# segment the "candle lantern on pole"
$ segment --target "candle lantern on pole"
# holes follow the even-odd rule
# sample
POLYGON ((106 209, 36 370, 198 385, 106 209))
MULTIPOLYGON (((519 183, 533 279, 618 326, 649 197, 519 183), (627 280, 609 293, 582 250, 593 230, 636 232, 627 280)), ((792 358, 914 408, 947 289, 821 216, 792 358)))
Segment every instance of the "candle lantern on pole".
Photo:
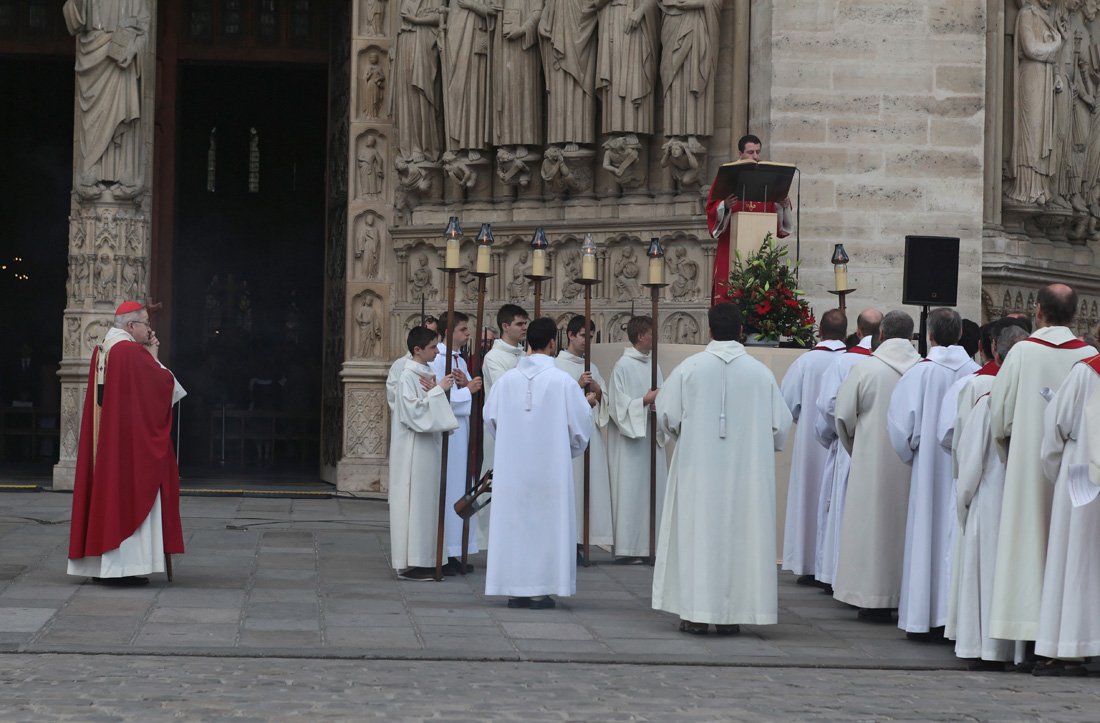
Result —
POLYGON ((542 282, 551 278, 547 273, 546 256, 549 243, 543 227, 536 227, 531 241, 532 255, 532 272, 524 276, 533 282, 534 298, 534 318, 539 318, 541 314, 542 282))
POLYGON ((834 277, 835 289, 828 291, 839 296, 839 301, 838 306, 841 311, 846 310, 846 304, 845 295, 856 290, 848 287, 847 265, 849 261, 849 257, 842 243, 836 243, 830 262, 834 265, 834 277))
MULTIPOLYGON (((446 337, 445 341, 447 352, 445 366, 445 375, 451 375, 456 283, 457 273, 461 270, 460 251, 462 236, 461 226, 457 216, 451 216, 444 232, 445 244, 445 261, 441 269, 447 276, 447 312, 446 337)), ((446 492, 450 434, 442 435, 437 527, 435 580, 441 581, 443 577, 444 534, 447 496, 446 492)), ((451 399, 449 390, 446 398, 451 399)))
MULTIPOLYGON (((652 339, 652 348, 650 353, 651 371, 651 390, 656 390, 658 385, 659 302, 661 290, 668 285, 665 280, 665 267, 664 250, 658 237, 653 237, 647 252, 649 263, 646 287, 650 289, 651 297, 652 339)), ((650 445, 649 546, 649 564, 655 564, 655 554, 657 494, 657 422, 655 406, 651 405, 648 411, 648 434, 650 445)))
MULTIPOLYGON (((586 233, 581 249, 582 257, 581 276, 573 281, 584 288, 584 322, 585 326, 584 373, 591 373, 591 314, 592 288, 598 283, 596 257, 596 247, 591 233, 586 233)), ((590 566, 590 513, 591 491, 591 450, 590 445, 585 449, 583 461, 583 532, 582 557, 584 566, 590 566)))

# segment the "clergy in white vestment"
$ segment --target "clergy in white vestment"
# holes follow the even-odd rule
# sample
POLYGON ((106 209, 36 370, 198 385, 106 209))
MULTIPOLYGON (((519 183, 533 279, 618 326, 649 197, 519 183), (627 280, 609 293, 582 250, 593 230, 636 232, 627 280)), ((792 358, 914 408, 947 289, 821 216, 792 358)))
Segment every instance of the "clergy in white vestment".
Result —
POLYGON ((770 369, 747 354, 737 339, 741 336, 741 316, 735 304, 719 303, 707 312, 712 340, 705 349, 675 367, 656 397, 658 425, 667 433, 679 437, 670 466, 653 576, 652 607, 679 615, 681 631, 704 635, 712 623, 720 634, 737 634, 740 624, 768 625, 777 623, 777 577, 775 537, 775 452, 783 447, 792 419, 770 369))
MULTIPOLYGON (((652 358, 653 324, 649 316, 634 316, 627 322, 626 331, 630 343, 614 367, 608 392, 612 423, 608 430, 608 450, 614 518, 614 553, 620 562, 641 562, 650 555, 650 413, 657 392, 652 387, 652 358)), ((658 432, 656 455, 656 520, 660 520, 667 479, 666 435, 658 432)), ((663 383, 663 374, 658 364, 657 372, 658 386, 663 383)))
POLYGON ((496 438, 493 492, 485 594, 510 596, 508 607, 542 609, 556 606, 550 595, 569 596, 576 593, 575 512, 572 459, 582 454, 593 432, 591 403, 574 379, 554 365, 557 329, 553 319, 539 318, 532 322, 526 335, 532 352, 495 382, 485 405, 485 421, 488 432, 496 438))
POLYGON ((1077 361, 1096 354, 1096 350, 1077 339, 1068 326, 1073 322, 1078 304, 1076 292, 1065 284, 1052 284, 1040 290, 1035 311, 1037 331, 1016 346, 995 379, 991 392, 990 407, 992 435, 1006 464, 1006 474, 994 580, 994 590, 990 626, 991 636, 1007 640, 1034 641, 1038 635, 1039 615, 1053 488, 1043 476, 1040 452, 1044 432, 1043 417, 1049 399, 1057 390, 1077 361))
POLYGON ((412 355, 404 364, 396 393, 392 418, 389 457, 389 511, 392 566, 403 579, 422 581, 433 579, 436 560, 439 478, 440 473, 442 434, 449 433, 459 426, 446 395, 453 384, 453 376, 446 376, 437 383, 430 365, 437 355, 437 333, 424 327, 416 327, 408 333, 407 346, 412 355))
POLYGON ((941 637, 947 618, 951 580, 951 561, 956 523, 954 479, 950 452, 944 449, 937 434, 942 406, 949 388, 958 380, 970 376, 980 368, 958 342, 962 332, 962 318, 951 308, 936 308, 928 317, 928 356, 905 373, 892 393, 887 419, 891 444, 901 460, 911 466, 898 625, 912 638, 941 637))
MULTIPOLYGON (((587 332, 584 328, 585 317, 578 315, 571 318, 566 327, 567 347, 560 350, 554 360, 556 367, 569 374, 592 401, 593 432, 589 444, 589 544, 594 545, 612 545, 614 540, 613 532, 611 490, 607 451, 602 434, 610 419, 610 411, 604 379, 595 364, 590 364, 590 372, 584 372, 585 361, 584 356, 586 338, 595 330, 592 321, 587 332)), ((577 544, 583 544, 584 496, 584 455, 574 460, 573 474, 576 506, 577 544)))
MULTIPOLYGON (((514 304, 504 304, 497 313, 497 322, 502 335, 493 341, 492 347, 485 354, 481 361, 481 374, 485 399, 487 399, 493 383, 509 370, 515 367, 519 361, 526 353, 524 347, 529 317, 525 310, 514 304)), ((483 423, 482 448, 483 458, 481 476, 493 468, 495 441, 483 423)), ((477 514, 479 539, 483 548, 490 541, 489 528, 491 516, 485 507, 477 514)))
POLYGON ((847 319, 840 309, 831 309, 821 316, 819 328, 820 342, 795 360, 784 375, 780 390, 796 424, 792 451, 783 540, 782 567, 799 576, 798 585, 813 585, 818 552, 817 548, 827 506, 823 506, 821 491, 826 463, 829 459, 828 448, 820 445, 815 437, 816 402, 825 373, 833 364, 837 353, 845 351, 844 339, 847 335, 847 319))
POLYGON ((1038 633, 1034 652, 1054 660, 1035 667, 1035 674, 1085 674, 1080 659, 1100 655, 1100 502, 1096 499, 1100 490, 1100 355, 1076 363, 1047 409, 1042 450, 1042 463, 1047 480, 1055 482, 1038 633))
MULTIPOLYGON (((445 573, 463 573, 461 564, 463 519, 453 510, 453 504, 465 494, 468 475, 469 426, 474 395, 480 391, 482 384, 480 377, 471 378, 469 369, 460 352, 470 338, 469 317, 461 312, 453 312, 454 328, 452 335, 452 351, 441 340, 438 346, 439 353, 431 364, 437 380, 441 382, 446 374, 447 354, 451 354, 451 367, 455 382, 450 395, 452 409, 458 422, 458 427, 451 435, 448 446, 444 543, 444 554, 448 558, 445 573)), ((476 525, 470 525, 467 553, 473 554, 479 551, 476 525)), ((442 315, 438 322, 441 339, 446 339, 447 315, 442 315)), ((465 572, 472 571, 473 566, 468 563, 465 572)))
POLYGON ((411 354, 407 352, 401 357, 400 357, 392 363, 388 372, 386 382, 386 393, 388 405, 392 414, 394 410, 396 399, 402 373, 406 362, 411 358, 411 354))
POLYGON ((827 451, 821 488, 821 501, 824 522, 819 528, 818 556, 815 565, 815 579, 828 586, 823 590, 831 596, 839 549, 841 523, 851 458, 846 449, 840 444, 835 425, 835 406, 837 391, 855 364, 871 354, 872 341, 878 338, 882 315, 880 311, 869 307, 861 312, 856 321, 859 342, 845 352, 834 357, 832 363, 824 372, 814 412, 814 436, 827 451))
POLYGON ((833 584, 835 599, 860 608, 859 618, 871 622, 892 622, 891 609, 898 607, 904 550, 904 529, 908 502, 910 469, 899 459, 890 442, 887 419, 891 396, 903 374, 921 359, 910 340, 913 329, 913 319, 903 311, 891 311, 883 317, 877 346, 871 356, 856 364, 838 390, 835 411, 837 435, 851 457, 836 574, 833 584))
MULTIPOLYGON (((989 355, 994 358, 968 379, 968 383, 959 393, 953 426, 952 453, 957 462, 956 507, 958 527, 952 567, 952 595, 945 636, 956 641, 955 652, 958 657, 975 660, 974 669, 996 669, 1013 658, 1013 642, 992 638, 989 633, 989 618, 1005 469, 992 438, 989 425, 989 390, 1008 350, 1028 333, 1019 326, 994 322, 992 329, 999 331, 998 337, 990 342, 989 355)), ((950 408, 945 404, 943 413, 951 413, 950 408)))

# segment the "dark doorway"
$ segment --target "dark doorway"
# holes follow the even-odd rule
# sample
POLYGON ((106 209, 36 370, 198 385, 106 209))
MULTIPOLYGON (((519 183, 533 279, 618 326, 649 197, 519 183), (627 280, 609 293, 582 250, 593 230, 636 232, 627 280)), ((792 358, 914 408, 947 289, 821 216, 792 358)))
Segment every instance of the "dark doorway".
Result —
POLYGON ((175 236, 172 275, 174 368, 190 395, 181 403, 181 474, 190 478, 255 472, 267 479, 286 475, 315 477, 319 474, 320 378, 324 245, 324 185, 327 70, 324 66, 280 66, 183 64, 179 74, 175 236))
POLYGON ((74 71, 72 59, 23 57, 0 57, 0 157, 0 294, 4 310, 0 319, 0 427, 0 460, 6 475, 49 476, 52 465, 57 461, 60 387, 56 373, 62 353, 62 323, 66 294, 69 201, 72 181, 74 71))

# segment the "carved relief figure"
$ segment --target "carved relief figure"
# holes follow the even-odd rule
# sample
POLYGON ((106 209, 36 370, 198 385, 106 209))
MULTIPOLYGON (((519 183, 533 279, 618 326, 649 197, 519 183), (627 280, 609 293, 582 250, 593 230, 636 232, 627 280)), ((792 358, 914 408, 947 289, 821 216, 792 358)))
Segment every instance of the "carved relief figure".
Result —
POLYGON ((459 275, 459 281, 462 287, 462 298, 466 301, 476 301, 478 289, 478 278, 474 271, 476 264, 476 252, 472 251, 467 254, 465 265, 459 275))
POLYGON ((1080 0, 1058 0, 1052 13, 1057 27, 1064 41, 1057 55, 1054 66, 1054 108, 1053 130, 1055 142, 1051 156, 1054 172, 1051 196, 1048 203, 1061 208, 1070 208, 1072 166, 1074 98, 1072 91, 1074 43, 1071 21, 1080 0))
POLYGON ((654 119, 654 95, 657 84, 657 43, 658 19, 657 0, 596 0, 595 5, 599 10, 596 88, 601 101, 602 131, 607 134, 626 133, 652 134, 654 119))
MULTIPOLYGON (((1080 214, 1086 214, 1088 210, 1085 198, 1086 154, 1092 127, 1092 117, 1096 110, 1097 99, 1090 75, 1088 59, 1090 43, 1089 33, 1084 24, 1084 17, 1080 12, 1082 3, 1078 0, 1067 2, 1067 9, 1076 4, 1069 30, 1072 34, 1072 67, 1070 71, 1070 84, 1073 109, 1070 143, 1071 160, 1066 165, 1068 186, 1067 191, 1071 207, 1080 214)), ((1077 222, 1078 228, 1073 235, 1081 239, 1088 216, 1080 216, 1077 222)))
POLYGON ((470 163, 472 159, 465 155, 459 155, 452 151, 446 151, 442 157, 442 165, 444 172, 462 188, 473 188, 477 182, 477 172, 470 163))
MULTIPOLYGON (((89 286, 89 280, 91 272, 91 263, 88 258, 83 255, 76 255, 76 276, 73 289, 74 293, 74 300, 79 301, 92 294, 89 286)), ((94 254, 90 258, 95 259, 94 254)))
POLYGON ((561 295, 561 300, 566 301, 574 299, 583 291, 583 287, 574 281, 581 276, 581 263, 580 252, 574 249, 568 251, 564 252, 562 259, 563 273, 563 279, 561 295))
POLYGON ((368 212, 363 215, 359 230, 355 240, 354 255, 357 260, 362 277, 373 280, 378 278, 381 249, 381 241, 379 235, 379 230, 375 222, 376 214, 368 212))
POLYGON ((487 122, 489 70, 488 66, 489 46, 489 24, 496 20, 496 8, 475 0, 456 0, 450 6, 447 17, 443 57, 445 140, 445 148, 451 151, 483 148, 489 139, 487 122))
POLYGON ((544 158, 541 169, 541 176, 546 185, 546 190, 553 195, 559 195, 581 188, 581 182, 569 166, 561 149, 555 146, 549 146, 544 153, 544 158))
POLYGON ((397 148, 401 157, 415 162, 438 159, 441 144, 439 123, 442 107, 438 91, 439 59, 436 36, 447 10, 437 5, 436 0, 401 0, 401 25, 396 39, 393 72, 393 88, 394 124, 396 128, 397 148))
POLYGON ((660 0, 662 12, 660 75, 663 95, 663 131, 666 136, 710 136, 713 132, 716 75, 719 50, 719 19, 721 0, 660 0))
POLYGON ((527 150, 525 146, 502 147, 497 149, 497 174, 502 182, 509 185, 514 185, 524 188, 530 186, 531 172, 528 163, 527 150))
POLYGON ((546 144, 591 144, 595 137, 595 81, 596 53, 595 34, 597 19, 595 7, 586 0, 547 0, 543 9, 539 26, 540 43, 547 96, 547 118, 546 144))
POLYGON ((412 210, 417 204, 421 196, 430 190, 432 183, 431 178, 416 164, 408 160, 399 158, 395 162, 395 167, 397 171, 397 188, 395 192, 395 210, 406 226, 412 223, 412 210))
POLYGON ((127 257, 122 268, 122 295, 128 299, 135 299, 140 298, 138 265, 142 262, 140 258, 132 257, 127 257))
POLYGON ((543 76, 539 51, 538 29, 543 7, 542 0, 501 0, 501 9, 493 29, 492 94, 492 124, 493 144, 497 146, 526 145, 541 145, 543 141, 541 122, 543 115, 543 76))
POLYGON ((410 280, 412 284, 412 299, 417 300, 431 299, 436 297, 437 291, 432 278, 433 274, 429 264, 429 259, 427 254, 421 253, 418 257, 417 267, 413 271, 410 280))
POLYGON ((114 288, 116 277, 116 273, 114 263, 112 257, 105 253, 100 253, 96 266, 96 301, 111 301, 114 297, 114 288))
POLYGON ((694 301, 700 292, 698 284, 699 272, 698 264, 687 255, 687 249, 681 246, 676 248, 672 256, 665 261, 670 267, 670 273, 672 277, 669 288, 673 299, 677 301, 694 301))
POLYGON ((80 319, 76 317, 67 317, 65 320, 66 324, 65 339, 65 356, 71 358, 80 356, 80 319))
POLYGON ((612 137, 603 144, 604 152, 602 163, 603 168, 611 173, 620 185, 627 188, 634 188, 644 183, 644 177, 638 164, 642 147, 637 137, 631 134, 612 137))
POLYGON ((384 169, 384 160, 383 155, 377 147, 377 135, 368 133, 361 139, 357 156, 357 169, 360 197, 375 198, 381 195, 383 189, 384 169))
POLYGON ((96 198, 107 188, 114 198, 132 198, 140 192, 144 184, 142 142, 140 135, 142 59, 148 41, 150 14, 147 0, 67 0, 62 9, 67 29, 71 35, 77 36, 76 61, 76 91, 79 114, 77 121, 79 151, 74 170, 74 188, 83 198, 96 198))
POLYGON ((510 301, 521 301, 527 298, 529 287, 528 280, 524 277, 531 272, 527 265, 528 255, 526 251, 522 251, 520 255, 512 267, 512 277, 508 285, 508 293, 510 301))
POLYGON ((364 295, 362 303, 356 313, 356 322, 358 329, 358 358, 376 358, 381 353, 382 321, 378 309, 375 305, 375 296, 369 292, 364 295))
POLYGON ((363 0, 360 7, 360 34, 366 36, 380 36, 384 35, 384 24, 386 0, 363 0))
POLYGON ((359 77, 358 89, 360 113, 365 120, 374 120, 381 117, 385 93, 385 86, 386 76, 380 61, 380 50, 375 47, 369 47, 364 55, 365 62, 359 77))
POLYGON ((700 160, 705 154, 705 148, 693 137, 685 139, 677 138, 670 138, 662 147, 661 165, 668 168, 679 190, 689 187, 698 185, 700 181, 700 160))
POLYGON ((1023 0, 1017 19, 1014 37, 1016 62, 1013 140, 1008 168, 1014 182, 1008 185, 1007 195, 1010 199, 1027 204, 1045 204, 1050 197, 1052 176, 1055 171, 1052 156, 1055 143, 1054 126, 1055 64, 1064 41, 1062 34, 1049 19, 1045 10, 1050 6, 1050 0, 1023 0))
POLYGON ((638 279, 640 272, 635 247, 627 246, 622 249, 621 255, 615 264, 614 270, 615 278, 615 286, 618 300, 625 301, 641 296, 641 287, 638 279))

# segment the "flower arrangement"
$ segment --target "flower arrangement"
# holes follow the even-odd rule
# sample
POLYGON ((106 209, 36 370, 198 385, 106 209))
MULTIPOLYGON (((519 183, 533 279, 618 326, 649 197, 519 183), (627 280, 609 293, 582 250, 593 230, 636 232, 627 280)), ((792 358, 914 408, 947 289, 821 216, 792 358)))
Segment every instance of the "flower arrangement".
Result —
POLYGON ((756 333, 761 340, 779 341, 782 337, 804 347, 813 344, 816 320, 809 305, 798 288, 793 265, 788 263, 788 250, 786 246, 777 246, 772 234, 768 233, 760 249, 744 259, 735 250, 735 264, 730 276, 727 296, 730 301, 737 304, 741 312, 746 333, 756 333))

